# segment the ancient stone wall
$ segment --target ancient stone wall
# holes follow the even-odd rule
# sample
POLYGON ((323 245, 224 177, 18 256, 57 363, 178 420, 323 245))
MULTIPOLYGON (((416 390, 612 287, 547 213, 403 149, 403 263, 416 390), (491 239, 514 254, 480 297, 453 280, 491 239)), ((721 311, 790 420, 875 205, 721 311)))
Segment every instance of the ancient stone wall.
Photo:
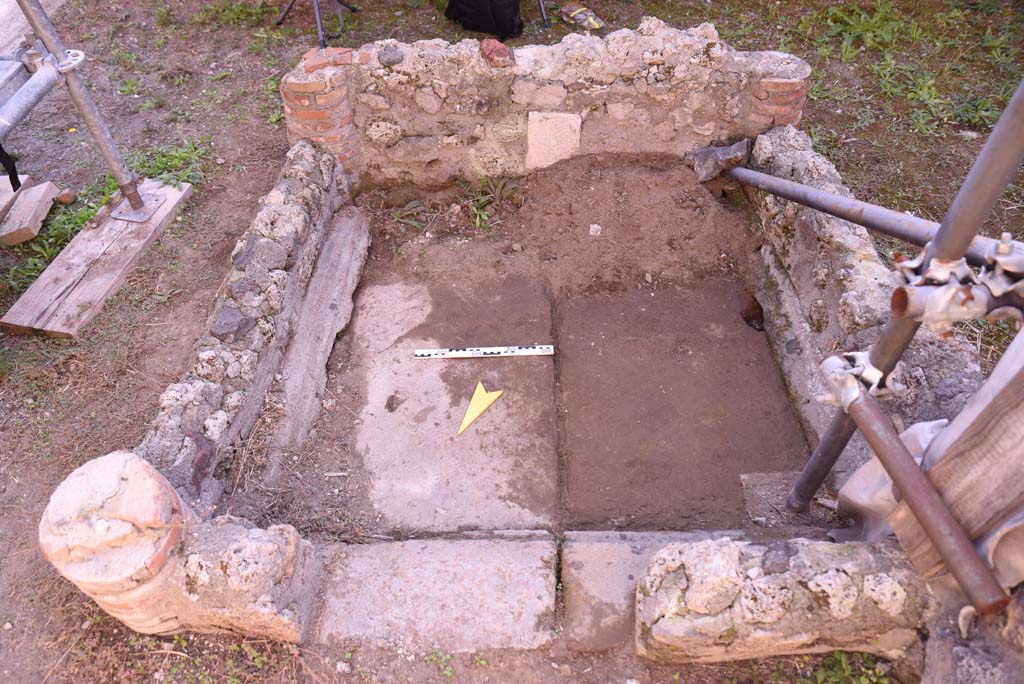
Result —
MULTIPOLYGON (((797 410, 813 444, 826 428, 835 409, 815 401, 815 397, 829 394, 817 366, 826 356, 840 350, 867 350, 878 336, 889 315, 889 302, 893 289, 903 283, 897 273, 884 266, 865 228, 748 188, 764 238, 761 253, 765 277, 758 279, 759 298, 766 311, 765 326, 797 410)), ((976 357, 955 339, 941 340, 922 327, 904 358, 900 380, 908 390, 887 405, 899 429, 917 422, 954 417, 983 379, 976 357)), ((789 125, 772 130, 756 138, 751 157, 752 168, 843 196, 853 196, 832 164, 813 150, 809 136, 789 125)), ((836 466, 836 479, 841 483, 872 454, 858 432, 836 466)), ((907 254, 916 248, 907 244, 907 254)))
POLYGON ((263 407, 264 399, 278 372, 295 329, 306 287, 336 208, 349 197, 343 174, 336 178, 336 159, 304 140, 292 148, 276 185, 260 202, 260 207, 249 229, 241 236, 232 254, 232 264, 220 290, 206 333, 196 343, 192 361, 181 380, 168 386, 160 398, 160 411, 136 452, 157 467, 179 489, 211 505, 220 496, 220 485, 212 475, 220 456, 251 429, 263 407))
POLYGON ((511 51, 493 41, 466 40, 454 45, 438 39, 407 44, 388 39, 358 48, 313 49, 282 79, 281 88, 290 140, 307 138, 329 147, 355 177, 367 182, 410 181, 423 185, 446 183, 462 177, 520 175, 576 155, 610 152, 682 154, 712 142, 756 135, 778 125, 799 122, 811 72, 804 60, 779 52, 739 52, 724 44, 711 24, 680 31, 647 16, 636 31, 622 29, 603 37, 571 34, 555 45, 522 47, 511 51))

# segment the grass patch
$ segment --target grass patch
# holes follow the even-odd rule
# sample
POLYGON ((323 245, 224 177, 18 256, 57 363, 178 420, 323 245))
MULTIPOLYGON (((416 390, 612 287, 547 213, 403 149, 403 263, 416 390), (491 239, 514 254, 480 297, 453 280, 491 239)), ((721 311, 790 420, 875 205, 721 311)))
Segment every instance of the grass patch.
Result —
MULTIPOLYGON (((21 258, 18 263, 10 267, 2 283, 4 289, 17 293, 27 289, 77 233, 89 222, 118 188, 111 174, 105 173, 97 182, 81 191, 73 204, 66 206, 60 205, 50 212, 38 236, 32 240, 13 247, 12 251, 21 258)), ((141 176, 160 180, 179 187, 184 181, 199 186, 203 179, 202 164, 209 152, 209 140, 201 139, 179 144, 158 146, 142 150, 129 156, 128 166, 141 176)))
POLYGON ((274 7, 262 0, 255 3, 247 0, 237 0, 233 2, 225 0, 220 1, 207 6, 192 15, 193 23, 214 28, 225 25, 237 26, 242 25, 254 26, 259 24, 265 16, 274 12, 274 7))

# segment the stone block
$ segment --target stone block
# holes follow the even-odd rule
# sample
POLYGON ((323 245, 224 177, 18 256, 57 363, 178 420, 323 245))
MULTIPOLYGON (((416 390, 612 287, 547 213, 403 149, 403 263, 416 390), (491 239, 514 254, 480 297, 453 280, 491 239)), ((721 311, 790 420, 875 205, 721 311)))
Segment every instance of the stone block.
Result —
POLYGON ((526 166, 527 171, 548 167, 560 161, 569 159, 580 151, 582 123, 581 115, 570 113, 532 111, 528 116, 526 166))
POLYGON ((711 532, 583 532, 566 532, 562 550, 561 577, 565 610, 564 634, 570 648, 583 651, 594 651, 620 647, 632 641, 633 632, 633 607, 637 579, 643 574, 649 560, 658 550, 671 543, 710 539, 725 533, 711 532))
POLYGON ((842 544, 795 539, 763 545, 726 538, 671 544, 655 554, 636 588, 636 647, 640 656, 667 663, 718 662, 841 650, 868 652, 890 658, 899 657, 918 642, 918 629, 923 627, 930 594, 898 547, 892 542, 842 544))
POLYGON ((491 538, 415 540, 364 545, 339 545, 329 549, 331 570, 325 582, 322 614, 315 641, 330 644, 365 640, 398 642, 423 651, 440 648, 448 652, 471 652, 482 649, 538 649, 552 642, 556 583, 555 571, 556 549, 553 538, 545 532, 491 538))

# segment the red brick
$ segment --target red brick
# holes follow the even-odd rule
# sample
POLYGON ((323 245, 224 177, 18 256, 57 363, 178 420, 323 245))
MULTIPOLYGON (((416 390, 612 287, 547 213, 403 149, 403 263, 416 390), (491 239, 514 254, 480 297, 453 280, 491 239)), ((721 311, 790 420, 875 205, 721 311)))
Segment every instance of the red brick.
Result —
POLYGON ((315 100, 317 105, 330 105, 338 103, 348 99, 349 94, 347 88, 339 88, 337 89, 333 89, 323 94, 316 96, 315 100))
POLYGON ((785 105, 794 104, 803 101, 807 93, 806 87, 805 89, 794 91, 790 93, 772 93, 768 99, 772 104, 785 105))
POLYGON ((294 111, 293 115, 295 119, 302 121, 328 121, 332 118, 330 112, 326 110, 320 110, 300 109, 294 111))
POLYGON ((791 115, 792 113, 802 111, 803 100, 796 104, 774 104, 771 100, 756 102, 752 108, 752 111, 763 115, 779 117, 791 115))
POLYGON ((326 80, 320 74, 318 77, 308 80, 298 80, 293 77, 289 76, 282 80, 282 89, 286 89, 294 93, 313 94, 325 92, 327 88, 326 80))
POLYGON ((803 89, 807 87, 807 79, 799 78, 788 79, 786 78, 762 78, 759 82, 760 86, 773 93, 794 92, 792 91, 803 89))
POLYGON ((500 68, 510 67, 516 64, 514 51, 510 48, 499 41, 492 38, 487 38, 482 41, 480 45, 480 51, 485 60, 493 67, 500 68))
POLYGON ((312 73, 332 64, 331 60, 327 55, 319 54, 304 61, 304 68, 307 73, 312 73))
POLYGON ((307 95, 298 95, 285 88, 281 88, 280 93, 282 98, 285 103, 300 107, 305 107, 313 104, 313 96, 307 95))
POLYGON ((370 54, 366 52, 359 52, 356 56, 355 64, 356 63, 360 65, 365 65, 369 63, 370 59, 370 54))
POLYGON ((290 130, 304 136, 317 135, 336 130, 338 127, 330 121, 323 122, 311 121, 297 121, 293 119, 289 119, 287 123, 290 130))

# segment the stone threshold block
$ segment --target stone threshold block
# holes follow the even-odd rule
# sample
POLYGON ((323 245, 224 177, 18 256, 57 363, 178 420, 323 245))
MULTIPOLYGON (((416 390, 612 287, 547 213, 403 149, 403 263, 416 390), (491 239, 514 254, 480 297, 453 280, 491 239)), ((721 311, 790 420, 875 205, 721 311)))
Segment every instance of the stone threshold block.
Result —
POLYGON ((797 535, 814 537, 822 534, 821 530, 788 527, 775 530, 731 531, 667 531, 645 532, 603 531, 570 531, 565 533, 561 554, 561 577, 564 607, 564 634, 568 647, 577 651, 592 652, 622 647, 633 642, 634 622, 633 612, 637 581, 644 573, 652 556, 669 544, 715 539, 725 536, 737 539, 775 540, 797 535))
POLYGON ((39 524, 39 542, 45 557, 55 566, 59 573, 96 601, 101 608, 136 631, 147 634, 168 634, 180 631, 232 632, 298 643, 307 635, 322 566, 312 546, 289 525, 276 525, 264 530, 241 518, 223 516, 201 523, 167 480, 148 463, 130 451, 118 451, 90 461, 72 472, 55 490, 39 524))
POLYGON ((442 649, 448 652, 471 652, 484 649, 537 649, 552 642, 556 594, 555 562, 557 553, 554 538, 546 532, 515 532, 447 538, 426 539, 363 545, 336 545, 326 550, 327 566, 323 594, 323 609, 315 636, 315 642, 348 644, 365 640, 401 642, 406 647, 422 650, 442 649))
POLYGON ((865 652, 897 659, 918 641, 918 629, 924 625, 930 594, 896 543, 834 543, 796 539, 760 544, 724 538, 670 544, 655 554, 636 586, 636 649, 640 656, 664 663, 720 662, 842 650, 865 652))

